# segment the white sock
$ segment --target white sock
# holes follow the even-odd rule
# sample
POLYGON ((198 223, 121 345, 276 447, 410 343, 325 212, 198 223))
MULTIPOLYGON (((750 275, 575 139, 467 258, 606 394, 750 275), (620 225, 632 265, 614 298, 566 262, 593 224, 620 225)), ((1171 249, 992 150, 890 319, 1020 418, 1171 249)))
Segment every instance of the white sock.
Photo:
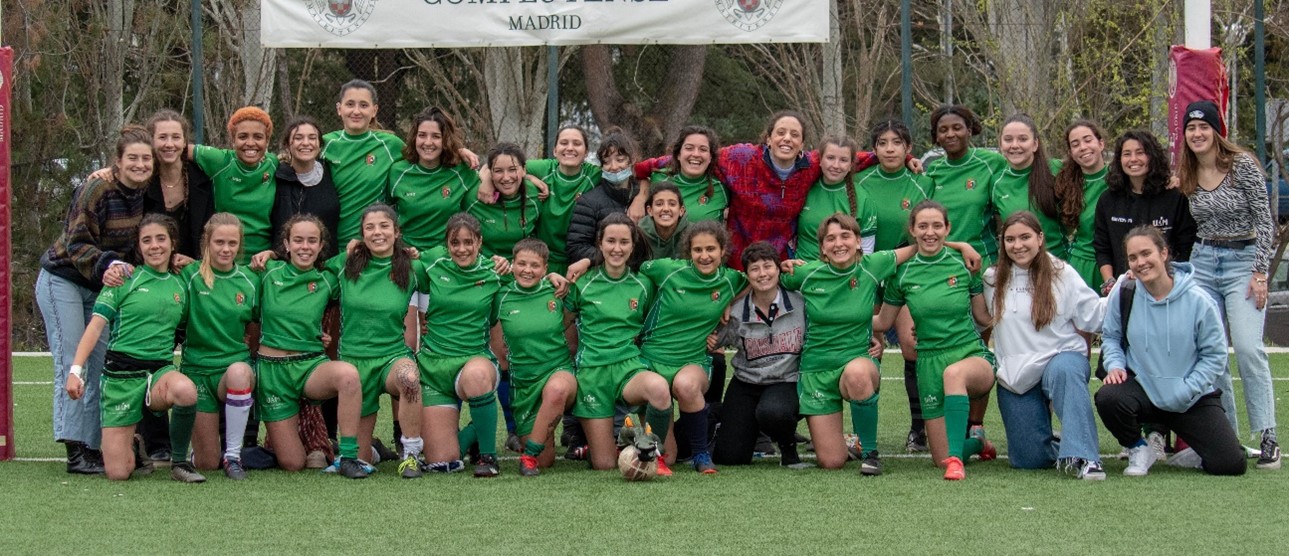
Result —
POLYGON ((402 436, 401 441, 404 450, 402 456, 405 460, 408 457, 413 457, 420 454, 423 449, 423 440, 420 436, 412 437, 402 436))
POLYGON ((252 390, 248 389, 244 391, 229 390, 226 395, 225 412, 225 420, 226 428, 225 432, 226 444, 224 459, 235 459, 239 460, 242 446, 253 400, 252 390))

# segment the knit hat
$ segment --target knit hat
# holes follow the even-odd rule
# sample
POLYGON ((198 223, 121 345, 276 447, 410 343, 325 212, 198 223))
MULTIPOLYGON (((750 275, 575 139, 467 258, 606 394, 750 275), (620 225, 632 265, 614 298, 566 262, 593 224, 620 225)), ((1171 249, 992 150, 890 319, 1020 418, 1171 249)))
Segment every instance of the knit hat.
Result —
POLYGON ((273 133, 273 124, 271 118, 266 112, 259 108, 254 106, 245 106, 235 111, 229 119, 227 126, 230 135, 232 135, 234 127, 238 124, 245 121, 254 121, 262 123, 266 128, 266 133, 269 138, 273 133))
POLYGON ((1186 107, 1183 124, 1183 129, 1191 120, 1200 120, 1207 123, 1220 134, 1225 136, 1225 129, 1222 124, 1218 107, 1214 102, 1207 100, 1198 100, 1191 103, 1186 107))

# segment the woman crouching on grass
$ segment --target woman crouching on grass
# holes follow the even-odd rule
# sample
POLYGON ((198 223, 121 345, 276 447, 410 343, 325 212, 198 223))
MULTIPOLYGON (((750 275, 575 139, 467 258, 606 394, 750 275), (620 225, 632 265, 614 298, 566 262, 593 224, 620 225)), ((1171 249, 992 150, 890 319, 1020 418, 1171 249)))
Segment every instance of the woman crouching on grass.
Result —
POLYGON ((340 285, 335 274, 325 270, 320 254, 327 252, 327 228, 319 218, 305 214, 293 216, 283 225, 279 245, 287 261, 269 261, 263 270, 260 296, 261 336, 257 364, 256 400, 260 416, 266 425, 268 439, 276 455, 279 467, 291 471, 303 470, 306 460, 305 448, 300 437, 300 412, 302 403, 338 398, 339 459, 335 467, 340 475, 354 479, 365 478, 369 473, 358 457, 358 433, 362 394, 357 368, 348 363, 326 358, 321 322, 329 302, 340 297, 340 285))
POLYGON ((1020 469, 1049 469, 1054 464, 1083 480, 1103 480, 1105 476, 1098 453, 1097 429, 1087 386, 1090 368, 1083 333, 1098 333, 1106 309, 1096 292, 1087 286, 1073 267, 1048 253, 1046 238, 1039 219, 1032 213, 1022 210, 1011 215, 1003 223, 1002 244, 997 265, 986 270, 983 282, 985 301, 993 316, 998 363, 998 406, 1007 435, 1010 465, 1020 469), (1062 434, 1059 439, 1052 433, 1051 418, 1053 412, 1060 421, 1062 434))
POLYGON ((1218 308, 1198 282, 1189 263, 1172 263, 1165 239, 1158 229, 1143 225, 1130 230, 1124 241, 1130 269, 1135 276, 1136 290, 1116 287, 1108 297, 1102 345, 1108 374, 1094 398, 1103 423, 1129 455, 1125 476, 1145 476, 1157 457, 1142 436, 1141 423, 1159 423, 1171 429, 1190 446, 1170 459, 1170 464, 1200 468, 1212 475, 1242 475, 1247 469, 1246 455, 1222 407, 1217 381, 1228 365, 1227 346, 1218 308), (1134 295, 1129 324, 1125 331, 1118 298, 1122 295, 1134 295))
MULTIPOLYGON (((164 215, 149 214, 140 221, 135 248, 142 262, 121 286, 105 288, 96 301, 93 316, 78 344, 65 389, 71 400, 79 399, 85 392, 82 370, 105 328, 111 323, 113 332, 101 381, 102 447, 106 476, 111 480, 126 480, 136 468, 139 457, 146 458, 135 439, 135 429, 144 411, 164 412, 174 406, 178 410, 171 422, 172 458, 186 458, 191 437, 197 393, 195 384, 173 366, 174 332, 186 312, 188 292, 179 278, 171 273, 170 263, 177 231, 174 220, 164 215)), ((186 459, 173 462, 171 473, 175 480, 188 483, 205 482, 186 459)))
POLYGON ((945 206, 930 200, 918 203, 910 213, 909 232, 917 248, 917 254, 903 264, 886 284, 884 303, 874 325, 877 332, 884 332, 894 321, 902 306, 907 305, 916 327, 917 381, 933 460, 945 470, 945 480, 961 480, 966 477, 962 462, 971 455, 978 454, 985 460, 995 459, 997 453, 979 428, 968 438, 968 417, 971 399, 987 395, 994 385, 994 358, 981 339, 977 327, 989 326, 991 319, 982 296, 983 288, 979 273, 971 270, 958 253, 944 247, 951 229, 945 206))
POLYGON ((494 316, 501 329, 510 366, 511 397, 517 434, 523 446, 520 462, 521 476, 538 476, 541 468, 549 468, 555 459, 553 433, 562 414, 573 407, 577 389, 569 348, 564 338, 565 318, 559 298, 568 284, 557 274, 547 274, 549 250, 543 242, 535 238, 523 238, 513 246, 513 280, 502 287, 494 305, 494 316))
MULTIPOLYGON (((617 452, 613 435, 613 417, 617 403, 635 406, 647 404, 645 422, 659 438, 666 438, 672 419, 671 394, 668 381, 657 373, 647 370, 635 341, 642 332, 645 314, 655 295, 653 282, 636 271, 649 256, 649 248, 639 228, 623 213, 611 213, 600 221, 595 239, 594 267, 571 288, 565 303, 566 310, 577 314, 578 337, 577 370, 578 393, 573 412, 581 420, 588 442, 592 468, 599 470, 610 469, 616 466, 617 452)), ((658 475, 670 477, 671 471, 663 458, 658 458, 658 475)))

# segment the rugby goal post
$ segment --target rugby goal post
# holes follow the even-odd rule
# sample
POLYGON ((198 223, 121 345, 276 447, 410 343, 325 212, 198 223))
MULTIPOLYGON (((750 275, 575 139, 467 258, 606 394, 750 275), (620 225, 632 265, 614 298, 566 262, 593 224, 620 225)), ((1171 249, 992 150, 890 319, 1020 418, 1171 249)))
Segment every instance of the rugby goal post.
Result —
POLYGON ((0 462, 14 458, 13 389, 12 358, 12 269, 10 224, 11 210, 10 152, 11 140, 11 99, 13 50, 4 46, 0 51, 0 350, 3 354, 0 364, 0 462))

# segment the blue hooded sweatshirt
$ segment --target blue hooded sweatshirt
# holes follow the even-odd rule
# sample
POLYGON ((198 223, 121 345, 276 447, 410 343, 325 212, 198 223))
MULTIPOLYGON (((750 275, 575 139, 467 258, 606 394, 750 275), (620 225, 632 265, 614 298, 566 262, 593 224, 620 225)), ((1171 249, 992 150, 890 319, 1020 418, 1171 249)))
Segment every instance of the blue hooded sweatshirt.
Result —
POLYGON ((1216 302, 1193 280, 1192 266, 1188 263, 1172 263, 1174 286, 1163 300, 1154 300, 1141 281, 1137 280, 1127 334, 1130 343, 1126 355, 1122 346, 1122 321, 1119 309, 1120 288, 1116 287, 1109 296, 1103 330, 1103 351, 1106 369, 1131 369, 1153 404, 1164 411, 1184 413, 1201 397, 1214 391, 1216 379, 1228 364, 1227 344, 1216 302))

